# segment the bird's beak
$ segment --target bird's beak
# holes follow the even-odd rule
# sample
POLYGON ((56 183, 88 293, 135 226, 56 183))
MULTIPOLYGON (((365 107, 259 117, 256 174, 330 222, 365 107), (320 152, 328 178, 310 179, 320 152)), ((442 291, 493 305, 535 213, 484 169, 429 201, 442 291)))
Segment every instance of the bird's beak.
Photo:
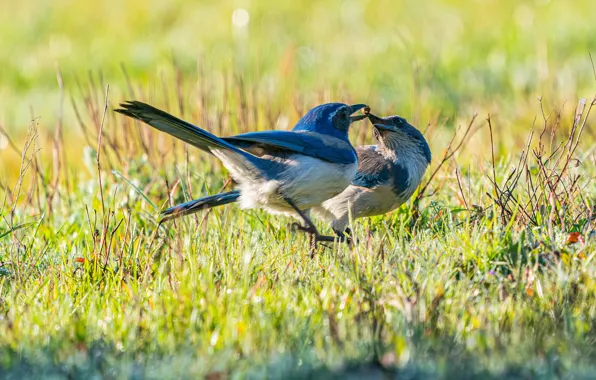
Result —
POLYGON ((394 126, 389 124, 383 119, 369 112, 368 116, 369 120, 377 130, 382 131, 397 131, 397 128, 394 126))
MULTIPOLYGON (((365 104, 356 104, 350 106, 351 114, 352 114, 364 108, 369 107, 365 104)), ((360 115, 350 116, 350 123, 361 120, 368 117, 367 113, 360 115)))
POLYGON ((369 120, 373 125, 379 123, 383 123, 384 121, 383 119, 378 117, 375 115, 371 113, 369 113, 368 116, 369 120))
POLYGON ((381 131, 393 131, 393 132, 397 131, 397 128, 394 126, 386 124, 380 123, 376 123, 374 124, 373 124, 375 128, 381 131))

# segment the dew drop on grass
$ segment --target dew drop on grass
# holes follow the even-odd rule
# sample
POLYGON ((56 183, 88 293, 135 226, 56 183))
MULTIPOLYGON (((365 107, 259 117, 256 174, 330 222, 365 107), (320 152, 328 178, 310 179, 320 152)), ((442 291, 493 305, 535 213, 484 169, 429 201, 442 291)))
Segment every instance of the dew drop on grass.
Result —
POLYGON ((211 346, 215 346, 217 344, 219 337, 219 330, 218 332, 217 330, 213 332, 210 339, 210 344, 211 346))

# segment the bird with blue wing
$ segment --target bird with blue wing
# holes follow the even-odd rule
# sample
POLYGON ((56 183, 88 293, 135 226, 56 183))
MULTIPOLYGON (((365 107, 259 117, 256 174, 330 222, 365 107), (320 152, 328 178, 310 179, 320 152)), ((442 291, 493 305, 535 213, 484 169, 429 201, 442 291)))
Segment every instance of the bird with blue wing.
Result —
MULTIPOLYGON (((377 142, 376 145, 359 146, 355 148, 358 158, 358 169, 350 185, 339 194, 312 209, 314 215, 329 222, 332 228, 340 240, 349 240, 350 231, 348 227, 350 219, 382 215, 394 210, 410 198, 419 184, 431 160, 431 152, 428 144, 422 133, 400 116, 378 117, 368 112, 369 121, 373 124, 373 134, 377 142)), ((238 201, 240 194, 238 190, 194 200, 163 211, 164 219, 172 219, 206 209, 238 201)), ((302 128, 300 121, 295 128, 302 128)))
POLYGON ((373 126, 373 132, 377 145, 360 146, 356 148, 358 159, 358 170, 350 185, 338 195, 325 201, 319 206, 313 208, 313 214, 331 223, 331 227, 339 238, 343 239, 351 233, 348 227, 350 218, 354 219, 385 214, 395 209, 407 201, 412 195, 418 186, 431 160, 431 152, 428 144, 422 133, 400 116, 379 117, 369 113, 368 117, 373 126))
POLYGON ((115 111, 143 122, 159 130, 167 133, 215 156, 223 163, 239 187, 236 191, 214 195, 172 207, 163 212, 163 221, 195 212, 202 209, 238 201, 243 209, 264 209, 270 213, 287 215, 298 219, 302 223, 297 227, 311 235, 311 250, 320 241, 333 241, 333 237, 321 235, 310 219, 309 212, 314 207, 342 192, 351 182, 357 170, 358 162, 356 152, 348 138, 348 129, 353 122, 368 116, 352 114, 368 106, 364 104, 348 105, 341 103, 326 103, 310 109, 292 131, 264 131, 247 133, 225 138, 218 137, 205 130, 149 105, 138 101, 128 101, 120 105, 115 111))

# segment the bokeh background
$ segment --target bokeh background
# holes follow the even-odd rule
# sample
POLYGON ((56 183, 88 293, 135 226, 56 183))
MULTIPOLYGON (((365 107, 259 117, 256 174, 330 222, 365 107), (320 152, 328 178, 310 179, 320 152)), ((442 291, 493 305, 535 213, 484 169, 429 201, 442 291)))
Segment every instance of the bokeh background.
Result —
MULTIPOLYGON (((36 371, 50 378, 231 378, 234 371, 249 378, 308 376, 321 368, 323 378, 354 369, 385 379, 390 369, 399 367, 400 378, 530 378, 593 377, 596 360, 596 274, 594 114, 589 112, 596 89, 596 75, 590 55, 596 58, 596 0, 512 0, 146 1, 0 0, 0 375, 31 379, 36 371), (352 228, 359 243, 352 247, 338 245, 310 259, 302 235, 292 233, 287 219, 228 206, 158 226, 158 214, 164 207, 225 189, 226 174, 217 160, 111 111, 126 98, 146 101, 223 136, 258 129, 289 129, 308 108, 325 101, 367 102, 378 115, 399 114, 424 131, 433 152, 428 192, 387 215, 357 221, 352 228), (454 132, 462 148, 433 175, 454 132), (585 108, 572 129, 577 102, 585 108), (461 135, 477 113, 467 140, 461 135), (530 149, 524 145, 534 127, 530 149), (103 108, 109 84, 107 112, 103 108), (493 135, 485 120, 490 115, 493 135)), ((351 130, 351 142, 360 144, 372 141, 371 128, 364 122, 351 130)))
MULTIPOLYGON (((126 96, 126 74, 133 85, 155 90, 165 82, 174 89, 177 77, 184 82, 182 97, 192 106, 197 87, 206 86, 213 97, 212 109, 221 108, 222 78, 241 77, 245 85, 288 119, 278 127, 289 127, 299 116, 293 109, 296 102, 307 108, 321 99, 351 99, 368 102, 375 108, 401 114, 419 125, 440 122, 454 127, 477 111, 483 118, 490 112, 506 130, 527 130, 540 110, 537 98, 543 96, 544 107, 549 110, 566 105, 571 112, 579 96, 590 96, 596 89, 589 53, 596 51, 596 23, 588 16, 596 13, 596 3, 590 0, 490 0, 372 1, 344 0, 287 2, 269 1, 117 1, 85 2, 65 0, 16 2, 1 0, 0 25, 0 124, 16 142, 22 141, 28 123, 36 117, 42 131, 53 132, 58 116, 63 114, 65 134, 74 142, 78 137, 70 101, 79 99, 91 81, 99 87, 111 85, 111 106, 126 96), (64 86, 62 95, 57 78, 59 72, 64 86)), ((9 152, 6 137, 0 137, 1 175, 11 176, 20 157, 9 152)))
POLYGON ((15 118, 32 106, 40 111, 51 106, 56 97, 56 69, 60 67, 68 87, 75 78, 83 79, 89 71, 102 72, 107 82, 118 84, 122 79, 120 65, 125 64, 132 78, 149 81, 174 60, 188 73, 194 73, 198 63, 207 71, 235 70, 251 81, 259 81, 275 92, 291 87, 309 91, 342 83, 349 89, 367 95, 371 90, 388 101, 397 101, 407 107, 415 101, 436 102, 445 113, 452 113, 463 103, 484 103, 504 96, 514 103, 517 95, 543 91, 573 95, 593 82, 588 53, 596 47, 594 32, 596 27, 588 15, 595 13, 596 4, 588 0, 564 1, 558 0, 382 1, 312 1, 290 2, 262 1, 125 1, 81 2, 64 0, 49 2, 26 1, 17 3, 3 0, 0 18, 0 37, 2 41, 0 81, 1 87, 2 115, 15 118))

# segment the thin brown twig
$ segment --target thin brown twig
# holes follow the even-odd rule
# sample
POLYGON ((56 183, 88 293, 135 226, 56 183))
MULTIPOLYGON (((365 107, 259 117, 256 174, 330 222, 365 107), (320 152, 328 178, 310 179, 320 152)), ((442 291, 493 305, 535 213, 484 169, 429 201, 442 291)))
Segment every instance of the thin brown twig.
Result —
POLYGON ((469 207, 465 197, 465 194, 461 183, 459 171, 457 167, 456 167, 455 171, 456 175, 457 183, 466 209, 469 209, 469 207))
POLYGON ((592 57, 591 53, 589 53, 589 55, 590 59, 593 72, 595 79, 596 81, 596 69, 593 58, 592 57))
POLYGON ((0 134, 2 134, 7 141, 9 146, 20 156, 22 155, 22 152, 16 145, 12 140, 9 135, 6 131, 1 125, 0 128, 0 134))
POLYGON ((463 145, 470 131, 477 116, 475 112, 466 129, 462 138, 456 147, 452 149, 452 146, 457 134, 457 130, 453 135, 445 151, 443 158, 439 164, 432 173, 427 181, 423 187, 422 187, 417 196, 415 202, 417 202, 422 199, 430 184, 434 178, 446 162, 450 160, 455 154, 463 145))
POLYGON ((98 133, 97 153, 96 157, 98 176, 99 185, 101 201, 102 205, 102 211, 105 216, 105 203, 104 198, 102 181, 101 174, 101 167, 100 162, 101 150, 102 134, 104 123, 108 108, 109 100, 108 98, 109 94, 109 86, 110 85, 106 86, 105 99, 105 103, 102 117, 98 133))
MULTIPOLYGON (((577 111, 579 115, 576 114, 576 117, 574 121, 574 126, 581 121, 581 117, 584 116, 583 121, 580 126, 576 136, 575 141, 573 141, 573 133, 576 128, 572 129, 572 132, 570 136, 571 143, 570 147, 568 151, 569 152, 563 167, 561 173, 565 172, 579 144, 580 139, 592 109, 592 108, 596 103, 596 95, 591 102, 589 107, 584 117, 585 98, 580 99, 580 104, 577 111)), ((555 189, 560 181, 561 176, 557 181, 554 186, 555 189)))
POLYGON ((486 120, 487 120, 489 130, 491 149, 491 162, 493 177, 493 182, 495 185, 495 194, 497 197, 499 196, 498 191, 498 187, 496 177, 495 158, 494 147, 493 132, 491 119, 490 114, 489 114, 486 120))

